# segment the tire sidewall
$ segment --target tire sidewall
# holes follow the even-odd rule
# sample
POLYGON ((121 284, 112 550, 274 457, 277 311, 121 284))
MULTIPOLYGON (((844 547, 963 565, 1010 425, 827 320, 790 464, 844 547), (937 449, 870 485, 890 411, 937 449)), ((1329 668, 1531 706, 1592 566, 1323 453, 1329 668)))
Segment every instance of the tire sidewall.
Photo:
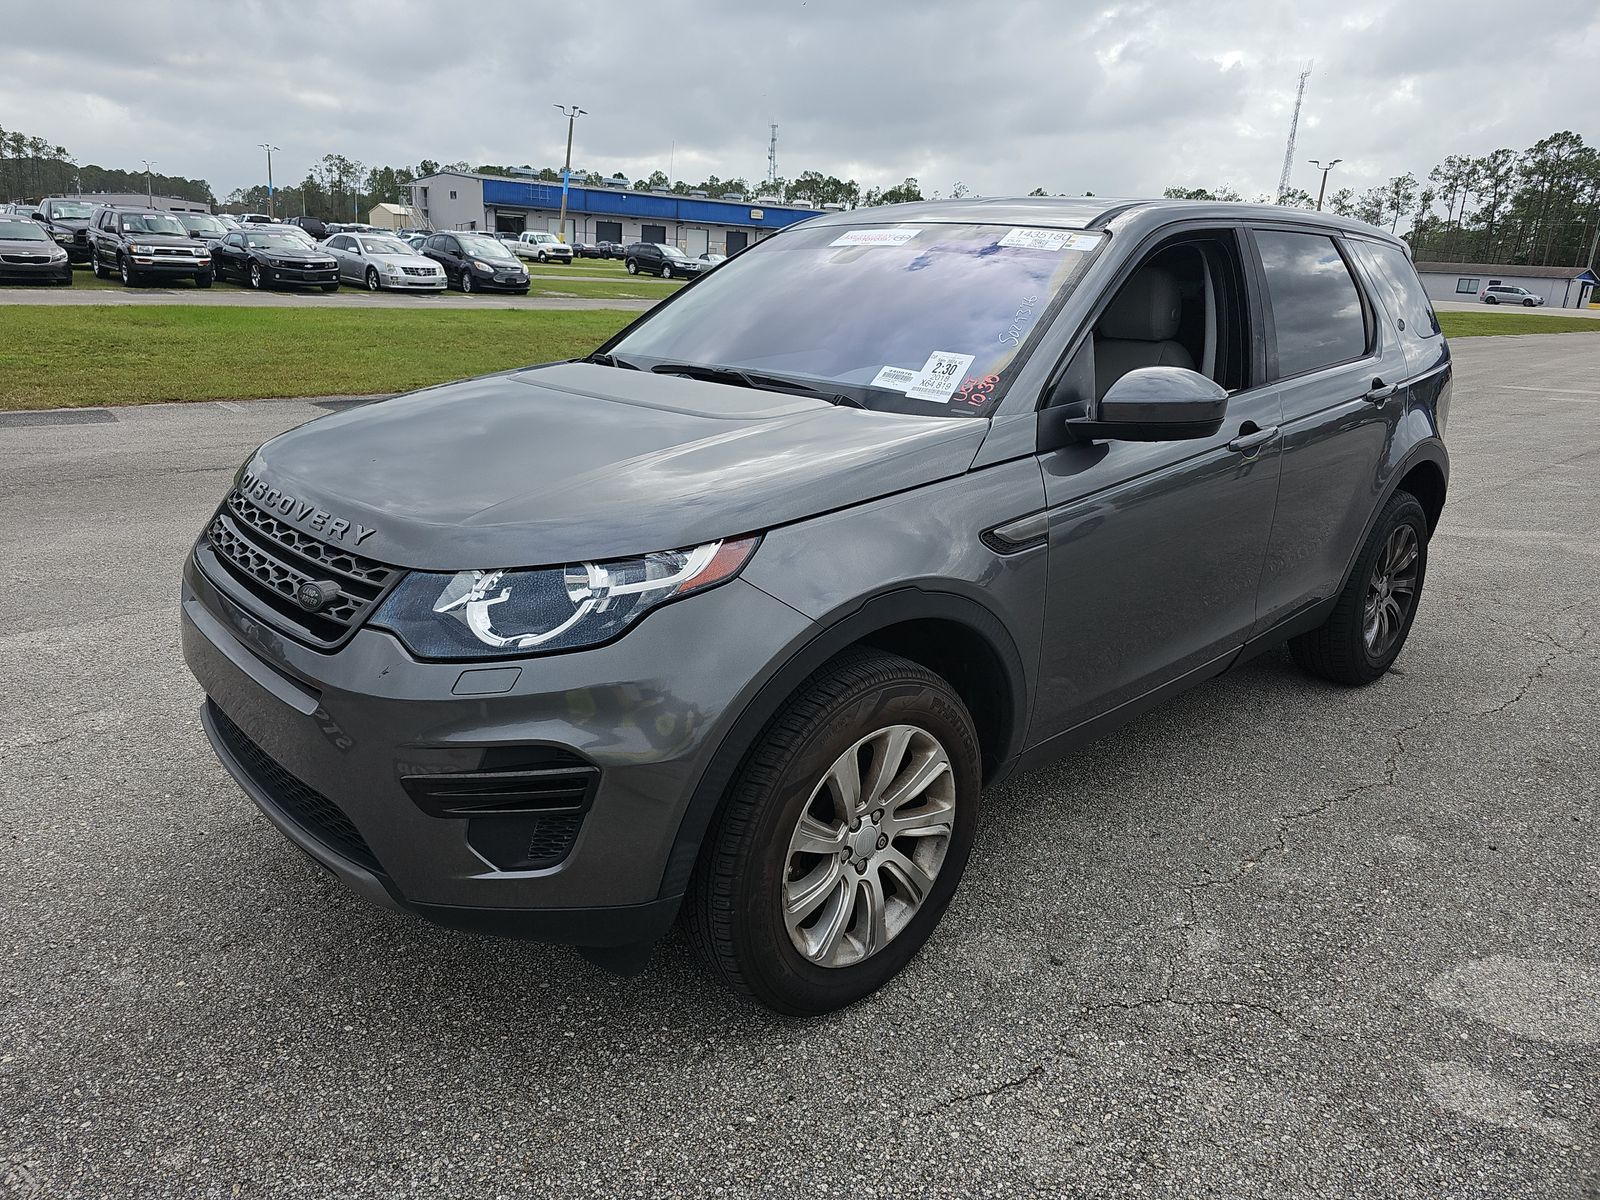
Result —
POLYGON ((1351 586, 1359 589, 1359 602, 1352 606, 1354 614, 1354 629, 1350 632, 1355 638, 1360 661, 1371 679, 1377 679, 1387 672, 1404 648, 1419 609, 1424 589, 1427 565, 1429 532, 1426 515, 1420 503, 1408 493, 1400 492, 1391 498, 1361 555, 1351 579, 1351 586), (1400 633, 1384 653, 1375 657, 1368 652, 1364 637, 1365 598, 1374 568, 1395 529, 1402 524, 1411 524, 1417 540, 1418 554, 1415 588, 1411 604, 1403 620, 1400 633))
POLYGON ((829 1011, 865 998, 902 970, 931 934, 961 879, 976 831, 982 762, 976 734, 966 710, 950 690, 918 678, 863 688, 832 707, 785 758, 773 789, 763 800, 751 832, 746 868, 739 882, 730 931, 753 992, 767 1005, 797 1016, 829 1011), (936 737, 950 756, 956 784, 956 811, 951 840, 934 886, 913 919, 884 949, 861 963, 839 968, 824 968, 805 959, 792 943, 782 917, 781 896, 789 843, 801 812, 824 775, 841 754, 867 734, 893 724, 914 724, 936 737))

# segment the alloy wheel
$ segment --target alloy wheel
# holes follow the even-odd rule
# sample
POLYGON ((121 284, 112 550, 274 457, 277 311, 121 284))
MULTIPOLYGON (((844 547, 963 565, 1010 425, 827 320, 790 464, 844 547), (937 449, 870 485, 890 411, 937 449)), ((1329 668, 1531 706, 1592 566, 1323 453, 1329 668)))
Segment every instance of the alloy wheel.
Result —
POLYGON ((469 268, 463 268, 461 274, 460 285, 461 291, 465 294, 471 292, 473 287, 472 282, 472 277, 469 268))
POLYGON ((850 966, 876 954, 905 929, 929 895, 949 850, 955 819, 955 778, 948 752, 932 734, 914 725, 893 725, 867 735, 839 756, 817 785, 800 816, 788 846, 782 884, 782 914, 792 944, 810 963, 831 968, 850 966))
POLYGON ((260 290, 264 283, 264 276, 263 271, 260 265, 256 263, 252 263, 249 270, 249 280, 252 288, 260 290))
POLYGON ((366 285, 369 291, 378 292, 381 286, 377 269, 369 267, 366 273, 366 285))
POLYGON ((1380 660, 1393 645, 1404 629, 1406 619, 1415 601, 1419 553, 1416 530, 1410 523, 1402 523, 1393 530, 1380 553, 1369 582, 1365 604, 1363 630, 1365 646, 1369 657, 1380 660))

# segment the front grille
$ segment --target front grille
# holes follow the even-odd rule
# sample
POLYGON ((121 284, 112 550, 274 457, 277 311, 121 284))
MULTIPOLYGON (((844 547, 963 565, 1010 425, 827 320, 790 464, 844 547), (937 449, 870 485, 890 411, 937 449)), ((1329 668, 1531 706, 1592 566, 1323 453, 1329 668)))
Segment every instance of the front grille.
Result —
POLYGON ((523 869, 540 869, 553 866, 564 860, 570 851, 582 821, 582 815, 543 816, 536 822, 525 851, 523 869))
POLYGON ((21 265, 36 265, 47 264, 50 260, 49 256, 43 255, 15 254, 0 255, 0 261, 21 265))
POLYGON ((324 649, 342 643, 361 624, 402 573, 400 569, 382 564, 300 531, 233 490, 215 516, 206 534, 210 545, 229 576, 279 628, 324 649), (334 582, 340 594, 326 607, 316 613, 306 612, 295 600, 301 585, 310 582, 334 582))
POLYGON ((213 702, 207 700, 208 710, 219 738, 250 779, 278 809, 329 850, 370 872, 382 874, 382 868, 362 835, 337 804, 287 771, 258 746, 213 702))
POLYGON ((406 266, 401 268, 405 275, 424 277, 437 277, 438 273, 435 269, 431 268, 415 267, 406 266))
POLYGON ((161 247, 154 247, 155 256, 190 258, 197 257, 199 252, 189 248, 161 247))

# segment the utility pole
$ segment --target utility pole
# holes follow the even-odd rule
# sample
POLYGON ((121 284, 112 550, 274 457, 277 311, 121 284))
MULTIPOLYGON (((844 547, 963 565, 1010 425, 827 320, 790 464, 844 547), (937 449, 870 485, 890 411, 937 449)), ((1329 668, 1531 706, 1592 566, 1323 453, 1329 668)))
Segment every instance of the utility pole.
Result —
POLYGON ((153 160, 142 160, 147 173, 147 202, 150 208, 154 208, 153 197, 153 185, 152 168, 157 163, 153 160))
POLYGON ((1307 81, 1311 73, 1313 64, 1307 61, 1299 77, 1291 122, 1282 169, 1275 199, 1279 204, 1288 189, 1296 140, 1299 116, 1307 81))
POLYGON ((268 217, 275 217, 274 194, 272 171, 272 152, 282 149, 270 143, 257 144, 266 151, 267 159, 268 187, 268 217))
POLYGON ((562 180, 562 190, 558 237, 563 244, 566 239, 566 226, 574 124, 577 116, 586 115, 586 111, 575 105, 569 106, 554 104, 568 119, 569 124, 562 180))
POLYGON ((769 153, 768 157, 769 167, 767 181, 769 188, 776 183, 776 146, 778 138, 778 125, 774 122, 769 125, 769 153))
POLYGON ((1323 203, 1328 173, 1343 160, 1336 158, 1325 164, 1318 160, 1306 160, 1321 171, 1321 182, 1316 203, 1316 211, 1322 211, 1323 203))

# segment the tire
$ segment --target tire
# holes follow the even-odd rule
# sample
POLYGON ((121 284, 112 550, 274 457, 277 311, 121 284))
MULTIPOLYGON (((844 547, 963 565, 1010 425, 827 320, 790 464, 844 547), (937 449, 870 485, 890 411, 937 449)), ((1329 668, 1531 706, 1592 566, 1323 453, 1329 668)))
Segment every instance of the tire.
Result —
POLYGON ((139 277, 133 270, 126 257, 119 254, 118 261, 118 271, 122 284, 126 287, 135 286, 139 281, 139 277))
POLYGON ((541 251, 536 256, 536 260, 541 264, 547 263, 548 259, 545 252, 541 251))
POLYGON ((981 759, 975 728, 963 703, 944 680, 920 665, 888 653, 863 651, 839 658, 811 676, 767 727, 735 777, 704 845, 684 907, 691 940, 710 972, 735 991, 783 1015, 808 1016, 843 1008, 878 990, 907 964, 935 928, 960 879, 976 829, 981 759), (852 829, 844 818, 833 773, 842 764, 854 764, 863 805, 852 829), (872 805, 939 757, 948 764, 898 805, 872 805), (797 884, 820 873, 809 908, 793 927, 785 920, 785 895, 794 901, 797 884), (828 835, 817 844, 838 847, 816 855, 799 847, 801 818, 828 835), (892 812, 917 813, 932 833, 894 835, 892 812), (901 863, 910 863, 920 877, 922 891, 907 886, 901 863), (897 765, 875 790, 871 778, 884 760, 897 765), (869 919, 875 894, 882 922, 869 919))
POLYGON ((1328 619, 1319 627, 1289 641, 1289 650, 1295 662, 1307 672, 1334 682, 1356 687, 1372 683, 1386 674, 1402 649, 1414 620, 1425 580, 1429 532, 1427 518, 1421 504, 1409 492, 1396 491, 1385 504, 1328 619), (1397 562, 1396 544, 1406 545, 1408 536, 1412 555, 1385 586, 1379 579, 1397 562), (1380 620, 1377 644, 1370 636, 1375 616, 1380 620))
POLYGON ((266 286, 266 279, 264 270, 260 264, 252 261, 248 266, 247 275, 249 286, 256 291, 264 290, 266 286))
POLYGON ((365 274, 365 283, 368 290, 372 292, 377 292, 381 290, 381 283, 379 275, 375 268, 369 267, 365 274))
POLYGON ((668 264, 664 264, 661 269, 660 276, 663 279, 671 279, 673 275, 673 268, 668 264))
POLYGON ((195 283, 198 288, 210 288, 213 283, 213 276, 211 272, 202 272, 195 275, 195 283))
POLYGON ((626 270, 629 275, 636 275, 640 272, 637 262, 631 258, 626 261, 626 270))
POLYGON ((1522 302, 1523 306, 1531 308, 1536 307, 1536 302, 1532 299, 1526 299, 1522 302))
POLYGON ((107 273, 96 252, 91 261, 91 268, 93 276, 97 279, 103 279, 107 277, 107 273))
POLYGON ((1491 305, 1498 305, 1499 302, 1497 298, 1492 296, 1485 297, 1485 303, 1491 305))
POLYGON ((337 291, 339 286, 337 282, 324 283, 320 285, 321 289, 324 293, 332 293, 337 291))
POLYGON ((472 276, 469 268, 463 268, 460 275, 459 286, 463 294, 469 294, 473 291, 472 276))

